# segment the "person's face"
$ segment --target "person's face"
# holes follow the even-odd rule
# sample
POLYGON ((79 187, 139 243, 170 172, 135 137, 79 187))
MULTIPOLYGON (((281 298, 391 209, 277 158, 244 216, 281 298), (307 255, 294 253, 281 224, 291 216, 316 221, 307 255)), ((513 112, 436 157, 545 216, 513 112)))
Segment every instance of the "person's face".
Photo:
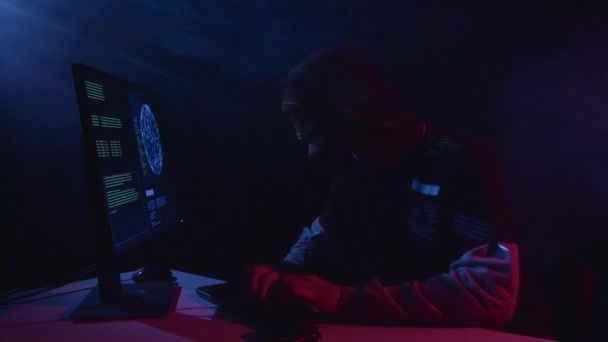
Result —
POLYGON ((295 129, 296 137, 302 142, 309 146, 309 156, 315 155, 321 148, 323 146, 324 140, 322 132, 322 128, 316 116, 306 104, 302 100, 298 95, 296 89, 292 87, 288 87, 283 90, 282 103, 282 111, 285 113, 295 129))

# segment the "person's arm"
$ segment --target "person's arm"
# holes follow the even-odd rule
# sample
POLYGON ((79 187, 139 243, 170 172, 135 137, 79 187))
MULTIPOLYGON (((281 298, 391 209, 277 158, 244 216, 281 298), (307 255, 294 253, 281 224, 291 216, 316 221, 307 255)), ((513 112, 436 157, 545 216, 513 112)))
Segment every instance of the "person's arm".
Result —
POLYGON ((297 241, 292 247, 290 251, 284 259, 275 266, 276 269, 281 272, 296 272, 302 270, 307 267, 315 256, 315 252, 317 248, 319 237, 325 233, 318 217, 313 222, 310 227, 305 227, 302 232, 297 241))
POLYGON ((467 137, 469 149, 467 155, 468 173, 477 177, 480 185, 480 191, 477 195, 487 206, 488 225, 502 243, 480 244, 476 247, 462 252, 460 259, 452 262, 447 273, 438 274, 427 279, 420 279, 397 286, 383 286, 376 278, 359 288, 342 288, 338 315, 367 322, 430 325, 460 325, 493 328, 502 328, 512 319, 516 309, 519 295, 520 275, 518 236, 506 189, 506 180, 499 161, 488 145, 477 139, 467 137))
POLYGON ((384 324, 456 325, 481 327, 498 329, 504 327, 514 315, 519 291, 519 256, 518 245, 511 243, 500 243, 493 248, 489 245, 480 246, 469 251, 451 265, 448 273, 440 274, 428 279, 405 283, 399 286, 383 286, 376 278, 361 287, 342 287, 336 318, 373 323, 384 324))

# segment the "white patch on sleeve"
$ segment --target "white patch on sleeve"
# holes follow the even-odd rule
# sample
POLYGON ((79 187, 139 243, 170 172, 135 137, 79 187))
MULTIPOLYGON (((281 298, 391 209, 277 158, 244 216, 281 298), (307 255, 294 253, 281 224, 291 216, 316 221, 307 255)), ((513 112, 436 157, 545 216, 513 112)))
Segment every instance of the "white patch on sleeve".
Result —
POLYGON ((317 217, 313 222, 310 228, 311 232, 311 237, 319 235, 325 232, 323 228, 320 223, 320 219, 317 217))
POLYGON ((299 264, 303 262, 313 254, 314 248, 314 238, 325 233, 323 228, 320 223, 320 219, 317 217, 313 223, 311 224, 310 228, 306 227, 303 229, 302 233, 299 238, 295 245, 293 245, 290 251, 284 260, 295 264, 299 264))
POLYGON ((430 196, 438 196, 440 190, 440 186, 439 185, 435 185, 427 184, 420 182, 417 180, 413 180, 411 185, 412 189, 413 190, 419 193, 430 196))

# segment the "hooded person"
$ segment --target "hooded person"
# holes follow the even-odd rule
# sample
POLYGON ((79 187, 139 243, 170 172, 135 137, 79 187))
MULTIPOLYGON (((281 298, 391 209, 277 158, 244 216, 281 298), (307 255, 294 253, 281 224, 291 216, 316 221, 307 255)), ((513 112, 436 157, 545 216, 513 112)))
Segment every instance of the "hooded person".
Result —
POLYGON ((302 302, 317 312, 340 321, 379 324, 439 326, 470 326, 501 329, 514 317, 519 296, 520 278, 518 238, 507 198, 505 182, 498 160, 486 145, 471 136, 426 124, 402 105, 398 92, 387 83, 362 50, 351 46, 341 46, 317 53, 292 70, 282 82, 283 110, 294 126, 298 139, 309 145, 309 159, 322 163, 335 174, 325 210, 303 232, 284 260, 274 267, 257 265, 251 268, 246 279, 251 291, 262 299, 277 295, 302 302))

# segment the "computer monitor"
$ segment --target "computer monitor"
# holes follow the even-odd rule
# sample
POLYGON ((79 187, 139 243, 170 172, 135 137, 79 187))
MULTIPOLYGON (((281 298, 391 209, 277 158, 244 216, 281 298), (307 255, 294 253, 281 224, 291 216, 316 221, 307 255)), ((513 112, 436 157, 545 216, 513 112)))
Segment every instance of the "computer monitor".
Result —
POLYGON ((163 133, 163 109, 158 95, 152 90, 82 64, 73 64, 72 70, 82 128, 81 142, 87 187, 90 200, 96 252, 98 285, 72 313, 71 317, 76 320, 85 320, 105 318, 156 317, 167 313, 176 293, 177 283, 132 284, 121 284, 118 262, 118 257, 143 245, 157 235, 167 231, 178 223, 176 201, 169 174, 164 143, 166 137, 163 133))

